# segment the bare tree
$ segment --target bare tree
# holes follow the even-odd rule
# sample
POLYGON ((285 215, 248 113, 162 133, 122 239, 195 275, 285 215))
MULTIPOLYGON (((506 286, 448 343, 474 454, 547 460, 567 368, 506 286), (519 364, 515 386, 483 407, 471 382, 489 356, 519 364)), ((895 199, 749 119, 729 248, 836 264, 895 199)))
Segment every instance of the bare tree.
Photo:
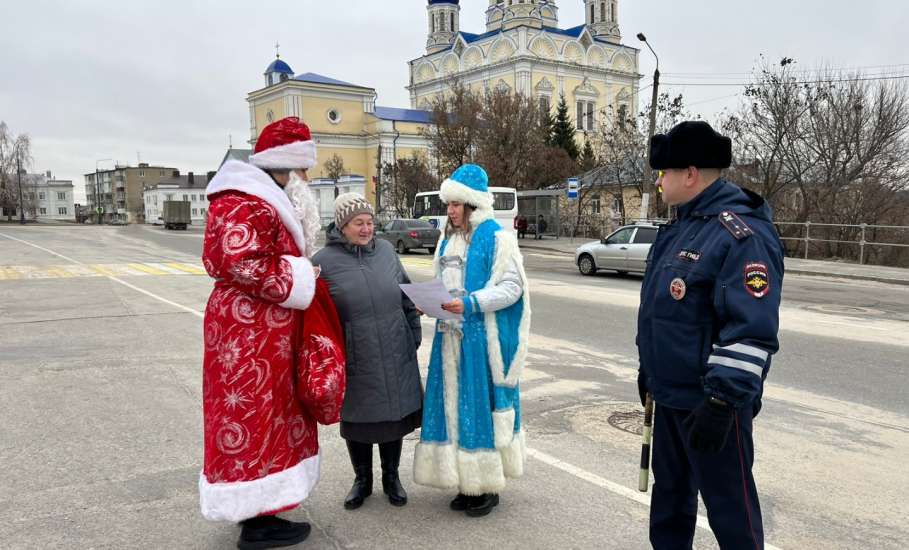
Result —
POLYGON ((407 158, 398 159, 395 164, 385 163, 383 170, 384 174, 392 174, 396 176, 387 180, 383 195, 383 204, 385 208, 391 210, 398 216, 408 216, 416 194, 420 192, 438 189, 439 181, 432 173, 426 156, 415 151, 407 158))
MULTIPOLYGON (((754 83, 746 88, 744 104, 723 123, 735 143, 735 180, 766 196, 781 219, 842 224, 874 223, 905 211, 906 178, 909 174, 909 97, 905 83, 868 78, 861 75, 819 69, 810 73, 794 71, 792 58, 785 58, 777 65, 763 64, 757 72, 754 83)), ((856 241, 860 236, 860 228, 819 228, 812 236, 829 241, 856 241)), ((832 242, 814 243, 826 257, 858 257, 857 245, 832 242)), ((784 229, 783 235, 795 236, 794 229, 784 229)), ((798 251, 790 244, 790 254, 798 251)))
POLYGON ((17 174, 17 170, 25 170, 32 162, 30 137, 26 134, 14 136, 5 122, 0 121, 0 210, 7 216, 7 220, 11 221, 13 212, 20 208, 27 210, 35 210, 35 202, 24 189, 26 182, 22 182, 23 188, 20 195, 20 179, 17 174))
POLYGON ((431 110, 431 124, 426 126, 423 132, 430 144, 439 175, 449 174, 462 164, 472 162, 475 157, 482 107, 481 96, 455 80, 450 83, 450 91, 433 102, 431 110))
POLYGON ((327 178, 336 181, 347 172, 343 159, 338 154, 334 154, 324 163, 323 168, 327 178))

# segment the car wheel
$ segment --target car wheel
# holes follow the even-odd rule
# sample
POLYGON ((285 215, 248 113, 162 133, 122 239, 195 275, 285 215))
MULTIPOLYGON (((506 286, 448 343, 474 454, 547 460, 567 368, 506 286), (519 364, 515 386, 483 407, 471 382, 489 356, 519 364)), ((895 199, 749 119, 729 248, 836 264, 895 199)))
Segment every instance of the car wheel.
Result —
POLYGON ((595 274, 597 270, 593 258, 588 254, 584 254, 579 257, 578 262, 578 267, 581 274, 586 276, 590 276, 595 274))
POLYGON ((400 254, 405 254, 407 253, 407 249, 403 241, 398 241, 396 247, 397 252, 400 254))
POLYGON ((427 247, 427 250, 430 255, 434 255, 436 250, 436 247, 427 247))

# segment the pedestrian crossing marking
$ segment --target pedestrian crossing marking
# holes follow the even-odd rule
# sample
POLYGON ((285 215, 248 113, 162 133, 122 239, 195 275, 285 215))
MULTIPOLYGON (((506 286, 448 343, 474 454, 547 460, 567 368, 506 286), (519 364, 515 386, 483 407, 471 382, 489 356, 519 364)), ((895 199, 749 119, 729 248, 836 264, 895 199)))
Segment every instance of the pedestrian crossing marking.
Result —
POLYGON ((127 265, 131 268, 136 269, 143 272, 154 275, 165 275, 170 274, 166 271, 163 271, 150 266, 138 263, 131 263, 127 265))
POLYGON ((418 257, 407 257, 400 257, 402 263, 406 266, 429 268, 433 267, 433 262, 432 257, 426 257, 422 258, 418 257))
POLYGON ((205 275, 208 273, 203 269, 185 264, 178 263, 172 262, 174 263, 167 263, 163 264, 163 265, 188 273, 196 275, 205 275))
POLYGON ((174 276, 207 275, 204 269, 189 263, 175 262, 133 262, 121 264, 95 264, 39 265, 0 266, 0 281, 13 280, 60 279, 93 277, 156 276, 174 276))

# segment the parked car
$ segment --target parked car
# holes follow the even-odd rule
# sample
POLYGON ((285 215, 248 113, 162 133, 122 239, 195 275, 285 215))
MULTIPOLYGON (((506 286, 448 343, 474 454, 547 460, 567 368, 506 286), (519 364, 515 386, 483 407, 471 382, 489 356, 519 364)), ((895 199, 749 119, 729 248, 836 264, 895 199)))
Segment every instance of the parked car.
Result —
POLYGON ((434 228, 428 221, 416 219, 393 219, 386 223, 384 227, 377 232, 377 237, 387 240, 393 244, 399 254, 404 254, 414 248, 425 248, 430 254, 434 253, 441 233, 439 229, 434 228))
POLYGON ((587 243, 577 248, 575 255, 575 261, 582 275, 593 275, 599 270, 613 270, 623 275, 630 272, 639 273, 644 273, 646 269, 646 261, 651 245, 655 240, 658 228, 654 223, 642 223, 621 227, 602 240, 587 243))

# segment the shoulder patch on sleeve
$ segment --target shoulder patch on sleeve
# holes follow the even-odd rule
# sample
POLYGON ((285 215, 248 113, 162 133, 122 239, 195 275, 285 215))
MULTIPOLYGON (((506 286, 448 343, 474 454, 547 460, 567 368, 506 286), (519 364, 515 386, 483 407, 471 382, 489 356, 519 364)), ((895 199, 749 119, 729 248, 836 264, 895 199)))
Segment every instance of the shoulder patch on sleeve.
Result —
POLYGON ((732 235, 737 240, 742 240, 754 234, 754 232, 739 216, 732 212, 728 211, 724 211, 720 213, 718 218, 720 222, 732 235))

